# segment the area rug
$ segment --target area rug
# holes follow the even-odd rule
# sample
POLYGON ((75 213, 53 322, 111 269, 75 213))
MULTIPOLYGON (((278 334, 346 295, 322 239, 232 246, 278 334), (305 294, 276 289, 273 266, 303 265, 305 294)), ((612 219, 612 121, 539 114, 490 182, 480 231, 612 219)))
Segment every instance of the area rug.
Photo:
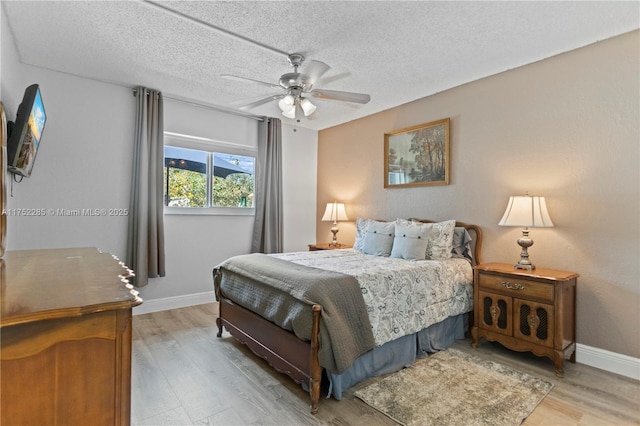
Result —
POLYGON ((354 395, 400 424, 409 426, 418 425, 502 425, 509 426, 520 425, 530 414, 552 388, 553 384, 543 380, 487 360, 453 349, 448 349, 417 361, 411 366, 356 391, 354 395))

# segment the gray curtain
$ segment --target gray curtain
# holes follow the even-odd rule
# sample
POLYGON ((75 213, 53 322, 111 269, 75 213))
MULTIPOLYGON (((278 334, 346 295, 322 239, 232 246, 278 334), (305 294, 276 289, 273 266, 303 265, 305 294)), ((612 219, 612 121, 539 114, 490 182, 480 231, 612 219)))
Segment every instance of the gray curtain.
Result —
POLYGON ((265 253, 279 253, 283 251, 282 210, 282 151, 281 120, 276 118, 266 118, 259 125, 258 154, 256 169, 256 193, 255 220, 251 251, 265 253))
POLYGON ((135 92, 137 106, 136 115, 132 181, 127 242, 127 266, 134 270, 135 276, 132 281, 138 288, 148 284, 148 279, 165 275, 163 210, 163 100, 161 92, 138 86, 135 92))

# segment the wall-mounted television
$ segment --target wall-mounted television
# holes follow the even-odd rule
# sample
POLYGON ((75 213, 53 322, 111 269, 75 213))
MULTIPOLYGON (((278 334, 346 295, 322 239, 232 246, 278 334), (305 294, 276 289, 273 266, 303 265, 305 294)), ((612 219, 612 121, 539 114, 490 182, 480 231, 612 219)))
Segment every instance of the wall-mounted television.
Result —
POLYGON ((37 83, 26 88, 22 102, 19 106, 16 117, 15 123, 8 122, 8 133, 9 135, 7 145, 8 169, 10 172, 24 176, 28 178, 31 174, 46 120, 46 116, 41 94, 37 83))

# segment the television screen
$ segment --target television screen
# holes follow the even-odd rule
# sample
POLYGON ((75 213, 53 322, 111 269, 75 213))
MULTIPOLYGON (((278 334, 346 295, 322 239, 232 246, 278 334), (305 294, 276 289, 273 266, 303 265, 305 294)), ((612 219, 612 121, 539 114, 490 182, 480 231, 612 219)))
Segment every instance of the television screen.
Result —
POLYGON ((36 83, 26 88, 23 100, 18 109, 16 120, 11 131, 7 145, 8 163, 8 170, 13 173, 28 177, 30 177, 46 120, 46 115, 39 87, 36 83))

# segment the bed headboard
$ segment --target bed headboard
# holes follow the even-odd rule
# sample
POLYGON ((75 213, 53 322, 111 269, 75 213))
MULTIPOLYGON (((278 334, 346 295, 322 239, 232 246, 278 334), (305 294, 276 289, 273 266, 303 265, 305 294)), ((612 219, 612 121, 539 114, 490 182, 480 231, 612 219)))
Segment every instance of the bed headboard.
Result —
MULTIPOLYGON (((470 244, 472 253, 472 265, 475 266, 482 263, 481 253, 482 237, 482 231, 480 227, 476 225, 464 223, 465 222, 456 221, 456 227, 462 227, 466 228, 468 232, 472 239, 470 244)), ((435 223, 439 221, 436 221, 427 219, 412 218, 408 219, 424 223, 435 223)))

